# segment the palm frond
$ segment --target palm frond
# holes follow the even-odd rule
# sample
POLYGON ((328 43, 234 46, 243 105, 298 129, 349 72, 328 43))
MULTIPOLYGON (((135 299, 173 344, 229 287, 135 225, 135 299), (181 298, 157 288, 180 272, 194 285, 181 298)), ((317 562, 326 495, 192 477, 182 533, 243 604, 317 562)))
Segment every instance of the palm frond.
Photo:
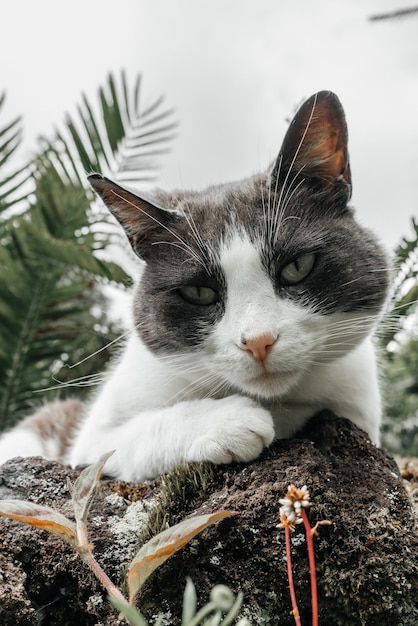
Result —
MULTIPOLYGON (((2 384, 0 392, 0 419, 1 429, 13 425, 19 417, 29 412, 39 402, 65 395, 60 388, 55 392, 45 393, 44 390, 54 386, 54 370, 68 362, 76 363, 82 354, 83 359, 102 348, 114 338, 114 331, 109 324, 99 324, 100 334, 93 327, 91 311, 97 292, 97 282, 87 276, 80 275, 62 274, 59 269, 44 265, 43 261, 31 256, 22 248, 20 258, 7 258, 8 249, 0 250, 0 262, 13 278, 13 282, 0 281, 0 324, 3 334, 0 351, 0 369, 2 376, 2 384)), ((93 363, 87 362, 71 371, 71 376, 78 378, 95 374, 100 366, 96 357, 93 363)))
POLYGON ((397 272, 395 277, 392 300, 393 302, 393 309, 390 315, 397 320, 397 325, 389 324, 387 329, 382 336, 382 343, 386 348, 390 342, 396 339, 398 332, 402 330, 404 326, 403 321, 407 319, 416 312, 418 305, 418 224, 414 218, 412 218, 412 224, 413 234, 412 238, 403 237, 402 241, 395 251, 395 261, 397 272))
POLYGON ((140 77, 131 91, 123 73, 119 82, 110 75, 105 86, 99 90, 98 106, 92 107, 83 95, 76 122, 68 116, 64 130, 56 131, 53 140, 42 139, 40 153, 27 168, 13 169, 12 165, 20 139, 20 117, 0 129, 0 166, 3 176, 0 185, 0 209, 13 208, 17 201, 25 200, 23 209, 0 221, 0 377, 0 430, 10 426, 35 405, 52 397, 68 395, 74 378, 83 387, 98 378, 121 330, 109 317, 103 287, 110 283, 122 286, 129 284, 130 279, 117 263, 106 259, 106 249, 114 241, 109 214, 100 208, 86 182, 85 171, 97 170, 117 173, 119 178, 135 181, 148 179, 154 168, 153 159, 166 149, 175 126, 171 119, 171 111, 162 109, 162 100, 157 100, 147 109, 140 109, 140 77), (62 380, 64 384, 55 385, 55 378, 62 380), (59 389, 41 392, 54 386, 59 389))
MULTIPOLYGON (((10 165, 12 160, 21 143, 21 118, 17 117, 0 128, 0 213, 3 212, 27 199, 30 189, 26 184, 30 180, 31 174, 30 167, 26 164, 19 168, 15 168, 10 165)), ((0 95, 0 114, 6 97, 4 93, 0 95)))
POLYGON ((64 131, 57 131, 52 141, 44 140, 44 157, 56 162, 57 168, 73 180, 84 181, 86 172, 102 172, 110 176, 115 176, 121 181, 135 183, 153 180, 158 166, 157 158, 168 152, 169 145, 175 135, 177 124, 173 119, 173 109, 164 108, 164 99, 160 97, 145 109, 140 106, 141 77, 137 76, 132 91, 129 87, 125 73, 122 71, 118 81, 109 73, 105 87, 99 88, 97 105, 92 106, 84 93, 77 109, 78 118, 67 116, 64 131))
MULTIPOLYGON (((106 311, 101 312, 98 319, 92 318, 92 310, 101 299, 100 292, 102 285, 110 281, 126 284, 130 279, 117 264, 95 258, 94 249, 103 249, 103 242, 89 226, 89 201, 83 188, 63 185, 54 169, 38 175, 30 212, 15 218, 9 228, 4 231, 4 244, 0 250, 0 263, 3 271, 0 282, 0 373, 2 384, 0 391, 0 429, 12 424, 21 415, 29 411, 40 398, 36 393, 54 384, 53 370, 68 359, 75 362, 104 347, 120 331, 107 318, 106 311)), ((98 363, 97 359, 71 371, 71 375, 77 377, 89 375, 97 371, 98 363)))

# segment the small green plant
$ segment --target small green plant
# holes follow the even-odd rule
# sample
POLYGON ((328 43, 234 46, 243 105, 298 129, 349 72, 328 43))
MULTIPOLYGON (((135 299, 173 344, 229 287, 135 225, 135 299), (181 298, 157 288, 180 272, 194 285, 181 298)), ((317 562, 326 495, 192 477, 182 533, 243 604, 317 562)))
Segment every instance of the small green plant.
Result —
MULTIPOLYGON (((195 536, 209 526, 223 519, 238 514, 232 511, 219 511, 215 513, 188 518, 156 535, 141 547, 132 560, 127 570, 127 585, 130 599, 125 598, 121 591, 116 587, 96 560, 93 553, 94 546, 89 540, 87 528, 87 517, 104 466, 112 451, 84 469, 73 485, 68 479, 68 486, 71 494, 75 519, 75 523, 59 512, 50 507, 38 505, 32 502, 17 500, 0 500, 0 515, 46 530, 68 542, 77 552, 82 560, 87 564, 109 593, 109 601, 132 626, 149 626, 135 605, 138 594, 143 585, 154 570, 176 552, 182 548, 195 536)), ((193 583, 189 580, 185 587, 182 626, 197 626, 203 623, 207 626, 226 626, 233 623, 242 605, 243 597, 241 592, 235 597, 231 590, 223 585, 217 585, 212 589, 209 602, 198 611, 196 593, 193 583)), ((162 615, 156 619, 154 626, 162 625, 162 615)), ((237 625, 248 626, 248 620, 240 620, 237 625)))
POLYGON ((311 587, 312 626, 318 626, 318 607, 316 574, 315 559, 313 541, 313 536, 317 534, 317 526, 325 524, 330 524, 331 522, 327 520, 319 522, 312 528, 307 515, 306 509, 311 506, 309 492, 306 485, 299 489, 292 484, 288 486, 288 491, 283 499, 278 500, 281 504, 280 513, 280 523, 277 527, 285 529, 287 570, 292 607, 292 612, 297 626, 301 626, 301 622, 298 608, 293 580, 290 537, 290 533, 294 531, 296 525, 302 523, 304 524, 307 542, 311 587))

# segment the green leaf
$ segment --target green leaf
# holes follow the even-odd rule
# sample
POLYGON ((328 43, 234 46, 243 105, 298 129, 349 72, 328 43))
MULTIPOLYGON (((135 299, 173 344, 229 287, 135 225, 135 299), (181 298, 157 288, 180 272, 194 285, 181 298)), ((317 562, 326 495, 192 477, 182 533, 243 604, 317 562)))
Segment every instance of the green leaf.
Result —
POLYGON ((70 543, 73 547, 77 547, 77 538, 76 527, 73 522, 57 511, 49 507, 38 505, 29 501, 13 500, 0 500, 0 515, 47 531, 70 543))
MULTIPOLYGON (((102 370, 112 351, 111 344, 121 332, 116 324, 108 318, 101 283, 106 279, 123 285, 129 278, 118 264, 96 257, 96 252, 105 248, 111 237, 100 230, 101 213, 90 211, 90 195, 81 187, 73 183, 66 184, 52 165, 46 171, 41 163, 36 172, 36 185, 33 203, 26 212, 9 222, 0 222, 0 267, 0 366, 0 430, 13 424, 20 416, 31 411, 38 398, 34 394, 54 386, 54 374, 66 363, 83 363, 75 368, 63 370, 58 377, 65 382, 74 379, 89 381, 102 370)), ((56 393, 52 391, 47 393, 50 399, 56 399, 56 393)), ((59 393, 63 397, 63 386, 59 393)))
POLYGON ((83 470, 73 485, 69 484, 73 502, 74 511, 77 522, 86 523, 90 506, 96 490, 104 466, 107 461, 114 452, 114 450, 102 456, 96 463, 90 465, 83 470))
POLYGON ((109 601, 112 605, 128 622, 132 626, 149 626, 148 623, 143 617, 138 610, 127 602, 122 602, 122 601, 112 597, 109 597, 109 601))
POLYGON ((196 613, 197 607, 197 597, 196 590, 194 584, 191 579, 187 577, 185 590, 183 598, 182 621, 182 626, 187 626, 188 622, 193 618, 196 613))
POLYGON ((153 571, 177 551, 182 548, 195 536, 209 526, 225 518, 239 514, 236 512, 220 511, 210 514, 197 516, 186 519, 172 527, 158 534, 140 548, 130 565, 127 578, 131 604, 133 603, 141 587, 153 571))
POLYGON ((141 76, 137 76, 132 91, 129 87, 125 73, 122 71, 119 80, 112 73, 108 76, 105 85, 98 89, 98 102, 92 104, 82 94, 82 102, 77 111, 78 117, 67 116, 65 131, 57 133, 52 141, 43 139, 45 146, 43 157, 60 163, 60 168, 68 172, 72 171, 72 179, 82 181, 86 174, 94 171, 117 177, 122 181, 136 183, 154 179, 154 173, 157 168, 156 163, 149 158, 164 155, 174 137, 173 131, 178 125, 173 120, 173 109, 163 109, 164 99, 160 97, 154 101, 150 107, 141 110, 140 105, 141 76), (62 152, 57 153, 58 145, 62 152))
MULTIPOLYGON (((21 142, 21 118, 17 117, 12 122, 8 122, 3 126, 0 127, 0 213, 10 208, 18 205, 27 200, 32 187, 29 183, 31 176, 31 166, 27 163, 22 167, 16 168, 11 165, 11 161, 19 147, 21 142)), ((5 100, 5 93, 0 94, 0 113, 5 100)))
POLYGON ((95 155, 96 163, 96 169, 100 168, 101 160, 103 158, 108 168, 112 167, 106 151, 104 140, 99 130, 92 107, 83 93, 83 103, 84 111, 80 106, 79 113, 85 127, 85 129, 89 137, 95 155))
MULTIPOLYGON (((129 278, 124 270, 114 262, 101 260, 94 255, 90 245, 84 245, 79 243, 75 240, 64 240, 49 236, 45 232, 42 238, 28 238, 28 247, 31 255, 45 266, 52 265, 56 267, 61 265, 63 273, 69 269, 75 269, 74 264, 75 257, 77 260, 77 270, 85 272, 94 276, 108 279, 120 283, 127 282, 129 278)), ((30 225, 25 226, 30 234, 30 225)))
POLYGON ((391 298, 392 308, 391 312, 387 315, 382 331, 380 339, 383 346, 387 347, 390 342, 397 339, 398 333, 406 328, 406 320, 416 312, 418 304, 417 300, 418 280, 418 222, 412 217, 412 227, 413 233, 412 238, 404 238, 395 251, 396 263, 398 270, 394 280, 393 292, 391 298))

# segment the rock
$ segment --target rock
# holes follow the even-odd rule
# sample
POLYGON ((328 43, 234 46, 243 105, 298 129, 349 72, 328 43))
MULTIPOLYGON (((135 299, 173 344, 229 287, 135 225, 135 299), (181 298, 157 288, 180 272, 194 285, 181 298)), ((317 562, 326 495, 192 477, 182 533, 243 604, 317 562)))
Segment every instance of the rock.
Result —
MULTIPOLYGON (((98 581, 70 546, 58 538, 44 531, 7 519, 0 517, 0 626, 17 625, 74 625, 87 626, 98 624, 109 626, 121 623, 115 617, 115 611, 109 606, 106 594, 98 581)), ((147 504, 142 499, 143 494, 150 490, 149 486, 130 485, 129 500, 119 495, 113 482, 102 480, 91 507, 89 518, 89 531, 102 567, 116 584, 122 584, 123 571, 132 554, 136 551, 141 525, 148 522, 147 504)), ((0 467, 0 499, 16 498, 54 507, 71 519, 74 519, 67 482, 67 476, 73 483, 79 473, 59 464, 39 458, 16 458, 0 467)))
MULTIPOLYGON (((164 624, 179 624, 186 576, 190 576, 195 584, 201 604, 207 602, 210 589, 217 583, 225 583, 235 591, 243 589, 245 597, 242 613, 254 624, 293 625, 286 569, 284 530, 277 529, 280 500, 291 483, 308 486, 313 504, 308 513, 312 527, 320 520, 330 520, 331 526, 321 526, 314 541, 318 587, 319 621, 320 625, 415 626, 418 622, 418 549, 417 516, 396 464, 387 453, 373 446, 362 431, 348 421, 323 412, 311 421, 306 429, 294 439, 277 441, 253 463, 214 467, 208 464, 194 464, 180 468, 155 483, 135 485, 103 479, 90 512, 90 539, 95 545, 95 556, 115 583, 123 586, 123 569, 135 551, 138 539, 179 521, 188 515, 213 512, 221 509, 238 510, 240 514, 208 529, 154 572, 141 591, 138 603, 151 624, 160 610, 165 615, 164 624)), ((75 624, 112 626, 120 623, 99 583, 70 547, 52 535, 0 517, 0 622, 2 626, 75 624)), ((68 516, 72 515, 65 478, 76 479, 77 472, 51 462, 37 459, 13 459, 0 469, 0 498, 28 499, 55 507, 68 516)), ((309 569, 304 528, 300 524, 292 535, 292 557, 294 580, 302 624, 311 624, 309 569)))

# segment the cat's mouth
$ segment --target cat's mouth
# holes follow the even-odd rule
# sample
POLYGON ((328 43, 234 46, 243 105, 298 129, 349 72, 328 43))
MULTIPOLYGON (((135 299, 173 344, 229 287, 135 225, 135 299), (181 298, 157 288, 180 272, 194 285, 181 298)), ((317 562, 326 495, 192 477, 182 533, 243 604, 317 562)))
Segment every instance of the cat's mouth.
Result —
POLYGON ((296 383, 298 376, 296 371, 273 371, 263 370, 263 371, 243 381, 245 387, 253 393, 267 397, 281 396, 285 393, 296 383))
POLYGON ((275 382, 280 383, 280 381, 285 381, 294 376, 296 372, 274 372, 276 371, 270 372, 266 370, 246 380, 246 382, 251 383, 275 382))

